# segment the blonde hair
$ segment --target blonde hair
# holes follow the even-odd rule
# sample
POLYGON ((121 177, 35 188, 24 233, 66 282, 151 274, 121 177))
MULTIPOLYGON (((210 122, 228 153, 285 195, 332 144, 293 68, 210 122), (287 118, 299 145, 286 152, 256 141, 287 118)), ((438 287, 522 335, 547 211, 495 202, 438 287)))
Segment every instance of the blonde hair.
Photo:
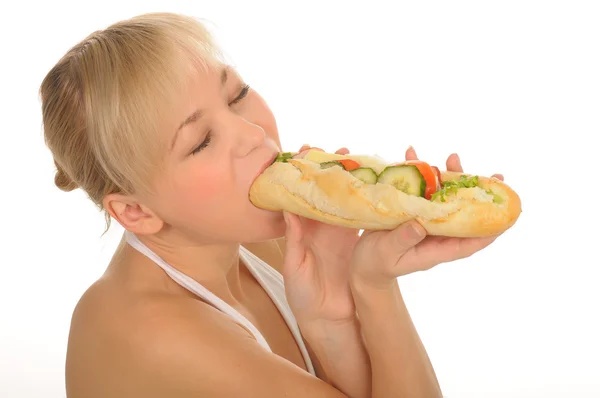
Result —
POLYGON ((222 56, 207 29, 196 19, 172 13, 151 13, 115 23, 104 30, 94 32, 69 50, 47 74, 40 87, 45 142, 53 155, 56 168, 55 185, 66 192, 80 187, 105 214, 107 231, 110 226, 110 216, 103 207, 102 201, 106 195, 118 192, 128 194, 139 192, 151 193, 151 179, 160 168, 167 144, 165 134, 160 132, 166 116, 170 115, 182 99, 189 76, 200 68, 212 67, 222 64, 222 56))

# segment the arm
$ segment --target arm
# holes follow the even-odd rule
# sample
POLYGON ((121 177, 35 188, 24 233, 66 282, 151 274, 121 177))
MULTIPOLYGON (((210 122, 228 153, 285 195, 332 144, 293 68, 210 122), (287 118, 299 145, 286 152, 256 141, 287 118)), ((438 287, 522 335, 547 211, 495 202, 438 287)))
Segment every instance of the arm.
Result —
MULTIPOLYGON (((344 273, 335 271, 348 267, 327 256, 327 251, 305 250, 306 241, 302 241, 303 245, 286 245, 289 263, 296 266, 287 268, 288 296, 295 312, 302 331, 322 369, 321 378, 351 397, 368 397, 379 398, 396 396, 433 397, 441 396, 440 388, 430 362, 401 297, 394 271, 388 272, 385 268, 393 268, 399 257, 418 242, 405 236, 404 227, 392 233, 363 234, 364 239, 352 249, 350 276, 346 278, 349 300, 342 293, 345 289, 339 282, 343 281, 344 273), (345 301, 352 302, 352 307, 340 312, 346 315, 340 319, 352 318, 351 322, 332 322, 340 306, 345 308, 345 301), (310 261, 290 261, 296 257, 302 259, 318 257, 320 261, 312 267, 310 261), (296 285, 301 276, 306 280, 299 289, 296 285), (317 298, 310 306, 306 304, 308 297, 317 298), (362 326, 362 332, 355 316, 356 312, 362 326), (295 270, 306 271, 319 270, 314 272, 290 272, 295 270), (315 286, 328 286, 324 291, 315 286)), ((299 230, 297 221, 293 217, 289 225, 289 242, 301 241, 294 232, 299 230)), ((426 259, 416 259, 417 264, 426 263, 426 259)), ((317 247, 315 242, 310 247, 317 247)))
POLYGON ((319 322, 301 329, 306 341, 310 356, 315 364, 315 369, 318 377, 335 387, 352 398, 363 398, 371 397, 371 373, 370 360, 361 333, 360 321, 355 317, 351 320, 338 322, 319 322))
MULTIPOLYGON (((355 315, 347 319, 334 321, 328 320, 320 320, 315 322, 305 323, 301 319, 297 319, 316 372, 317 376, 350 397, 355 398, 364 398, 371 397, 371 379, 370 360, 363 341, 360 322, 355 315)), ((263 255, 271 260, 269 264, 281 273, 286 251, 286 237, 271 241, 271 255, 263 255)), ((331 300, 335 296, 330 295, 327 297, 331 300)))
POLYGON ((397 281, 385 289, 374 288, 355 279, 351 283, 351 287, 362 328, 358 320, 340 324, 322 323, 308 327, 303 333, 313 350, 322 370, 321 378, 352 397, 365 397, 380 398, 398 396, 435 398, 443 396, 434 370, 403 300, 397 281))
POLYGON ((443 397, 433 368, 425 349, 413 324, 400 292, 397 281, 386 288, 380 289, 362 283, 355 279, 351 285, 358 313, 363 325, 362 331, 372 364, 372 398, 398 396, 417 397, 443 397))
POLYGON ((433 367, 411 319, 396 281, 386 289, 374 288, 355 279, 350 283, 359 318, 362 322, 362 329, 358 320, 338 324, 322 323, 307 328, 303 333, 311 346, 322 370, 320 377, 351 397, 369 397, 378 398, 398 396, 435 398, 442 395, 433 367))
POLYGON ((442 394, 432 366, 408 312, 398 286, 398 278, 414 272, 427 270, 439 264, 450 262, 467 257, 491 244, 497 237, 462 239, 427 235, 423 227, 416 220, 406 223, 391 231, 365 231, 353 252, 350 283, 358 315, 362 323, 365 343, 371 359, 373 394, 374 398, 392 396, 429 397, 441 397, 442 394))

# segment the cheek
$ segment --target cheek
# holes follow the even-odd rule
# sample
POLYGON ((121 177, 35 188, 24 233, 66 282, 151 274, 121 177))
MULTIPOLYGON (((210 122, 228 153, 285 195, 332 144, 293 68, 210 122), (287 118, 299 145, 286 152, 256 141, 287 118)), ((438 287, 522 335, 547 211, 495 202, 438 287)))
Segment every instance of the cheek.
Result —
POLYGON ((226 172, 216 170, 189 173, 177 183, 174 190, 170 196, 173 198, 173 203, 177 203, 180 208, 175 210, 181 212, 185 217, 185 214, 194 214, 210 212, 214 211, 215 206, 221 207, 234 197, 235 186, 230 176, 226 172))

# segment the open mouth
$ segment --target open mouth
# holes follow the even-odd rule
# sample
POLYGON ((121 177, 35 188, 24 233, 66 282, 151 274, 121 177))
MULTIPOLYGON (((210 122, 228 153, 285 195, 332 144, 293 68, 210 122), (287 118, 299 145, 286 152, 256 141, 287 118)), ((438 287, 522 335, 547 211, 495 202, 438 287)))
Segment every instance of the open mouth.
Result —
POLYGON ((274 163, 280 153, 276 152, 269 159, 261 168, 261 173, 274 163))
POLYGON ((255 176, 254 181, 261 174, 270 166, 274 163, 277 158, 277 157, 279 154, 279 152, 275 152, 260 168, 255 176))

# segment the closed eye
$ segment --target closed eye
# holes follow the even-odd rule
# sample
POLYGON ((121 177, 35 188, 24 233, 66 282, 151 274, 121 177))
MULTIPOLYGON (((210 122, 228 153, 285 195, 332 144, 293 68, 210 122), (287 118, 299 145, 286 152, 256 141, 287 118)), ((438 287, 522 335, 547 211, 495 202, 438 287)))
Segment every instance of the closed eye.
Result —
POLYGON ((229 105, 231 106, 231 105, 239 103, 242 99, 246 97, 249 91, 250 87, 249 85, 245 85, 242 89, 238 96, 232 101, 231 101, 229 105))
POLYGON ((201 151, 209 145, 211 141, 212 137, 210 130, 206 135, 205 139, 190 153, 190 155, 194 155, 201 151))
MULTIPOLYGON (((210 144, 212 137, 210 130, 206 136, 205 140, 195 148, 189 155, 194 155, 206 148, 210 144)), ((241 90, 237 97, 229 103, 229 106, 236 104, 246 97, 249 91, 250 87, 249 85, 244 85, 241 90)))

